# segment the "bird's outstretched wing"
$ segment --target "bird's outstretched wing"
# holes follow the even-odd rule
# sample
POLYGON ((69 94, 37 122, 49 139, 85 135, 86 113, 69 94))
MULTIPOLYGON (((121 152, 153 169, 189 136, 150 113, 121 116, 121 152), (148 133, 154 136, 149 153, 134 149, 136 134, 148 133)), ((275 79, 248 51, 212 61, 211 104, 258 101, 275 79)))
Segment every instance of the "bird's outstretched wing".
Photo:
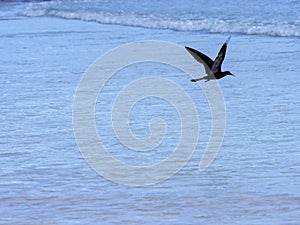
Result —
POLYGON ((211 69, 214 63, 212 59, 206 55, 194 49, 189 47, 185 47, 186 49, 196 60, 197 61, 203 64, 205 68, 205 70, 207 74, 210 74, 211 69))
POLYGON ((221 71, 221 66, 224 60, 226 54, 227 46, 231 37, 230 35, 229 37, 226 41, 222 46, 216 58, 215 59, 211 69, 214 74, 220 73, 221 71))

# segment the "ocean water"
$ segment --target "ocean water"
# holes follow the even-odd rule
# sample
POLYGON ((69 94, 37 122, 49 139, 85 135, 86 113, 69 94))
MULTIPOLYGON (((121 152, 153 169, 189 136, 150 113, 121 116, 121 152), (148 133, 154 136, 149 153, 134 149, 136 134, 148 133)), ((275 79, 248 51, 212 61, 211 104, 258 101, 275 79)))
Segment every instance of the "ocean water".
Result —
MULTIPOLYGON (((190 1, 186 3, 179 1, 85 1, 68 0, 64 1, 0 1, 0 100, 0 215, 0 224, 300 224, 300 127, 300 84, 298 71, 300 51, 300 2, 295 0, 266 2, 260 1, 190 1), (181 117, 175 107, 164 99, 151 96, 140 101, 127 116, 132 133, 139 138, 147 138, 151 134, 147 123, 154 117, 161 117, 167 125, 167 133, 160 145, 148 152, 136 152, 120 143, 111 124, 113 102, 123 89, 137 79, 151 77, 160 77, 171 80, 189 95, 198 113, 200 131, 194 154, 184 167, 173 176, 163 182, 143 187, 131 187, 108 180, 94 171, 84 159, 74 134, 72 111, 77 88, 87 68, 100 56, 121 45, 137 41, 152 40, 171 42, 179 46, 191 46, 213 57, 230 34, 232 37, 222 69, 233 72, 237 77, 226 77, 218 81, 226 107, 226 130, 223 142, 217 157, 205 171, 199 171, 198 166, 210 137, 212 117, 208 101, 198 85, 190 82, 190 77, 182 71, 171 66, 153 62, 145 62, 127 67, 117 72, 106 84, 97 99, 95 120, 98 133, 104 144, 117 159, 135 166, 147 166, 169 157, 180 140, 181 117)), ((203 68, 199 63, 199 72, 193 75, 199 77, 203 68)))

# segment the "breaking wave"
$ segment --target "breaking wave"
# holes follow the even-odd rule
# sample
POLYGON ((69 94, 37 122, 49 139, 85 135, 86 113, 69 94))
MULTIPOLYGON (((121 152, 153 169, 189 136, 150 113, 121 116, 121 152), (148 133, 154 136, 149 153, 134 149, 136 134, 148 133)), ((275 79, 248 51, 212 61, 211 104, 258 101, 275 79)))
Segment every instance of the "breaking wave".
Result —
POLYGON ((295 24, 291 24, 286 22, 254 21, 250 20, 239 20, 239 21, 227 19, 205 18, 190 19, 180 18, 180 20, 173 18, 162 16, 120 12, 114 13, 101 11, 93 12, 88 12, 72 11, 42 7, 44 4, 31 4, 20 13, 21 15, 29 17, 35 17, 48 16, 60 18, 93 22, 104 24, 111 24, 136 27, 139 27, 151 29, 167 29, 179 31, 199 31, 215 33, 236 33, 252 35, 283 36, 281 37, 300 37, 300 27, 295 24))

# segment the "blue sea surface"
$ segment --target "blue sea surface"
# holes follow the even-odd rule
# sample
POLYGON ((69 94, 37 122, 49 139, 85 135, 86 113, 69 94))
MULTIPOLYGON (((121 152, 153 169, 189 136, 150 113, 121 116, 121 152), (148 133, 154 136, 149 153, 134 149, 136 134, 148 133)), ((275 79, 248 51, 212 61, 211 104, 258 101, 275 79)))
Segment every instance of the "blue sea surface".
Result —
POLYGON ((300 218, 300 83, 299 79, 300 53, 300 2, 295 0, 255 1, 188 1, 118 1, 67 0, 63 1, 0 1, 0 166, 0 224, 299 224, 300 218), (86 162, 81 154, 73 132, 72 115, 73 103, 77 88, 85 71, 98 57, 118 46, 136 41, 155 40, 171 42, 181 46, 191 46, 214 58, 223 42, 232 35, 223 66, 223 70, 230 70, 237 77, 226 77, 218 81, 221 88, 226 106, 226 132, 220 151, 215 160, 205 171, 197 170, 210 136, 211 114, 208 102, 198 85, 191 83, 188 75, 173 67, 152 62, 148 62, 130 66, 118 72, 110 79, 97 100, 95 121, 100 136, 106 146, 118 159, 133 165, 151 165, 169 156, 180 139, 180 116, 173 106, 163 99, 152 97, 143 99, 130 111, 129 122, 133 134, 139 138, 149 137, 148 122, 154 117, 160 117, 166 122, 168 134, 160 146, 148 152, 136 152, 119 143, 111 124, 111 107, 119 92, 134 80, 142 77, 157 76, 171 80, 184 89, 194 102, 199 115, 200 132, 198 145, 190 161, 174 176, 161 183, 145 187, 130 187, 112 182, 97 174, 86 162))

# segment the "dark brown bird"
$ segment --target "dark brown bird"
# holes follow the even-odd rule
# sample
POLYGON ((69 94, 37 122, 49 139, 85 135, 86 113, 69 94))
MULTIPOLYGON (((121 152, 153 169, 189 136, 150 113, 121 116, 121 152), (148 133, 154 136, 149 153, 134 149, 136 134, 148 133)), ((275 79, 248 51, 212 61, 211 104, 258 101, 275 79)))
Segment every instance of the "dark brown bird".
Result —
POLYGON ((225 57, 227 46, 231 37, 230 35, 229 37, 226 41, 222 46, 217 56, 214 61, 211 58, 204 54, 194 49, 189 47, 185 47, 186 49, 196 60, 204 65, 207 76, 200 78, 190 80, 193 82, 196 82, 200 80, 205 79, 205 82, 210 81, 208 80, 219 79, 225 77, 226 75, 230 75, 235 76, 229 71, 221 71, 221 67, 225 57))

